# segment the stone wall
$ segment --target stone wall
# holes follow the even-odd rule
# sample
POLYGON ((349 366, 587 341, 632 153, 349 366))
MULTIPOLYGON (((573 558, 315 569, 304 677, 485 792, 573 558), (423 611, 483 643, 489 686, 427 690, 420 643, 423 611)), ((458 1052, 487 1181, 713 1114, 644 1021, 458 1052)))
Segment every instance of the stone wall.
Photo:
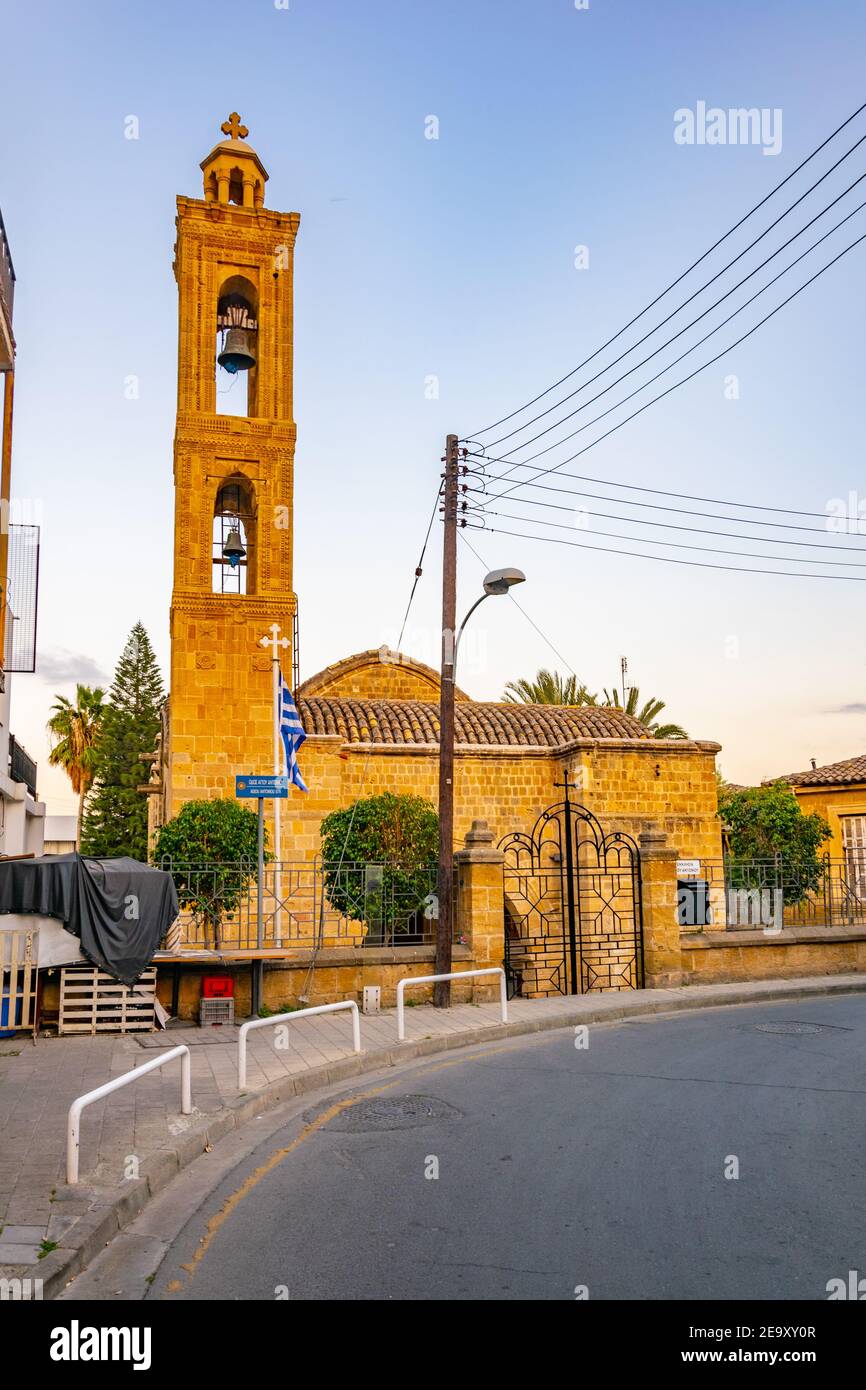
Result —
MULTIPOLYGON (((650 824, 667 834, 681 856, 721 859, 721 825, 716 813, 715 744, 642 740, 577 740, 565 749, 492 747, 458 748, 455 759, 455 843, 461 844, 474 819, 484 817, 497 841, 516 830, 530 832, 540 813, 562 797, 563 771, 578 785, 573 796, 597 816, 606 832, 617 828, 637 837, 650 824)), ((345 745, 339 737, 308 737, 299 758, 310 794, 293 791, 283 810, 283 853, 285 858, 307 858, 319 851, 319 824, 326 814, 359 798, 386 792, 419 794, 435 805, 438 797, 438 750, 435 745, 345 745)))
POLYGON ((777 935, 766 935, 759 930, 698 933, 683 935, 681 939, 681 955, 684 984, 700 984, 855 972, 866 970, 866 931, 834 928, 798 929, 785 928, 777 935))

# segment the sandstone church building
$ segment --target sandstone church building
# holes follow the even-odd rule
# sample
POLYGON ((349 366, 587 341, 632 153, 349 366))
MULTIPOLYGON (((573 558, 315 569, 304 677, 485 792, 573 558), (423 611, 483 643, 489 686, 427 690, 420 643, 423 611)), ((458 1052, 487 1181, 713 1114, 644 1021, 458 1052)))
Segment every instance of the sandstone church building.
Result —
MULTIPOLYGON (((261 643, 275 623, 288 642, 282 662, 308 737, 299 758, 309 794, 293 788, 282 808, 282 860, 312 864, 320 849, 319 826, 325 814, 385 789, 437 799, 438 674, 407 654, 364 649, 298 684, 296 674, 298 604, 293 571, 295 427, 293 407, 293 269, 300 215, 265 207, 267 173, 236 113, 222 126, 224 137, 202 162, 202 197, 178 196, 174 270, 179 294, 178 395, 174 458, 175 509, 170 688, 160 747, 149 786, 151 834, 190 799, 234 796, 236 774, 273 770, 272 655, 261 643), (218 412, 217 360, 234 396, 246 390, 244 414, 218 412)), ((714 742, 654 739, 641 723, 618 709, 477 702, 461 693, 456 713, 455 838, 458 847, 478 821, 488 855, 509 835, 530 833, 539 816, 560 798, 565 773, 584 807, 603 827, 634 839, 651 829, 685 858, 720 860, 721 847, 716 795, 714 742)), ((293 922, 300 938, 310 931, 288 906, 278 932, 284 968, 291 966, 293 922)), ((502 963, 502 922, 488 942, 492 963, 502 963)), ((332 979, 323 997, 362 977, 356 972, 332 979)), ((432 952, 415 951, 428 973, 432 952)), ((280 999, 292 993, 284 979, 280 999)), ((480 954, 467 942, 468 959, 480 954)))

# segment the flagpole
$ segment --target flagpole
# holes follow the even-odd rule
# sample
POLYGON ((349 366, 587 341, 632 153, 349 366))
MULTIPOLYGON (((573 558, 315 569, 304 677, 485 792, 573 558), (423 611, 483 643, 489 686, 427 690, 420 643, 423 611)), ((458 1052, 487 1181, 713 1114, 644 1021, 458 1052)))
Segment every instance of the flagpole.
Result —
MULTIPOLYGON (((271 647, 272 659, 273 737, 273 770, 275 777, 281 774, 281 745, 279 725, 280 719, 280 650, 290 646, 289 639, 281 635, 279 624, 273 623, 269 629, 269 634, 260 639, 261 647, 271 647)), ((276 946, 281 946, 281 808, 279 798, 273 801, 274 809, 274 851, 275 859, 274 882, 275 909, 274 920, 274 937, 276 946)))
MULTIPOLYGON (((278 797, 274 802, 274 837, 275 861, 274 884, 275 903, 274 936, 275 946, 282 947, 281 924, 281 803, 278 797)), ((275 776, 279 776, 281 771, 280 746, 280 666, 275 641, 272 665, 273 679, 273 770, 275 776)))

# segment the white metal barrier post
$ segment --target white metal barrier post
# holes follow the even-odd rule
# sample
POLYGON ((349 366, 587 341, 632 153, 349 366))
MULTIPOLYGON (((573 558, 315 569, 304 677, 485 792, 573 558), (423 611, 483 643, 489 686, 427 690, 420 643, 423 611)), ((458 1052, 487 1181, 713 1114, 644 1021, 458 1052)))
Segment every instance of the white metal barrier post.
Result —
POLYGON ((79 1097, 73 1102, 68 1112, 67 1133, 67 1183, 71 1185, 78 1183, 79 1171, 80 1120, 82 1111, 89 1105, 136 1080, 143 1075, 159 1068, 177 1057, 181 1057, 181 1112, 189 1115, 192 1111, 191 1088, 191 1068, 189 1047, 185 1045, 179 1045, 158 1055, 130 1071, 79 1097))
POLYGON ((349 1009, 352 1013, 353 1050, 356 1054, 361 1052, 360 1017, 358 1006, 355 1001, 343 1001, 335 1003, 310 1007, 304 1009, 247 1021, 239 1028, 238 1047, 238 1090, 246 1089, 247 1073, 246 1062, 247 1058, 246 1047, 247 1034, 253 1029, 296 1020, 314 1015, 349 1009))
POLYGON ((405 1041, 405 1018, 404 993, 406 986, 433 983, 439 980, 459 980, 473 977, 496 974, 500 976, 500 1001, 501 1023, 507 1023, 507 983, 504 969, 500 967, 487 968, 420 977, 405 977, 397 983, 397 1013, 398 1041, 405 1041))

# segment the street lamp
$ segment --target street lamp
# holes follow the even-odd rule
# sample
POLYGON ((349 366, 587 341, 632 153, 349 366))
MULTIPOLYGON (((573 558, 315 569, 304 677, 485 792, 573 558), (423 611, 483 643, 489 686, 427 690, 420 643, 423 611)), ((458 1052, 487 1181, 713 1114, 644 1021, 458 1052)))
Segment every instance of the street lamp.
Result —
MULTIPOLYGON (((453 770, 454 764, 455 724, 454 714, 456 658, 460 640, 469 618, 486 598, 506 594, 512 587, 525 581, 525 574, 517 568, 505 568, 489 572, 483 582, 483 592, 470 608, 461 624, 447 660, 447 643, 444 647, 440 693, 439 798, 439 850, 437 884, 438 914, 436 942, 435 975, 450 974, 452 963, 453 905, 453 837, 454 803, 453 770)), ((444 980, 434 984, 434 1006, 450 1007, 450 981, 444 980)))

